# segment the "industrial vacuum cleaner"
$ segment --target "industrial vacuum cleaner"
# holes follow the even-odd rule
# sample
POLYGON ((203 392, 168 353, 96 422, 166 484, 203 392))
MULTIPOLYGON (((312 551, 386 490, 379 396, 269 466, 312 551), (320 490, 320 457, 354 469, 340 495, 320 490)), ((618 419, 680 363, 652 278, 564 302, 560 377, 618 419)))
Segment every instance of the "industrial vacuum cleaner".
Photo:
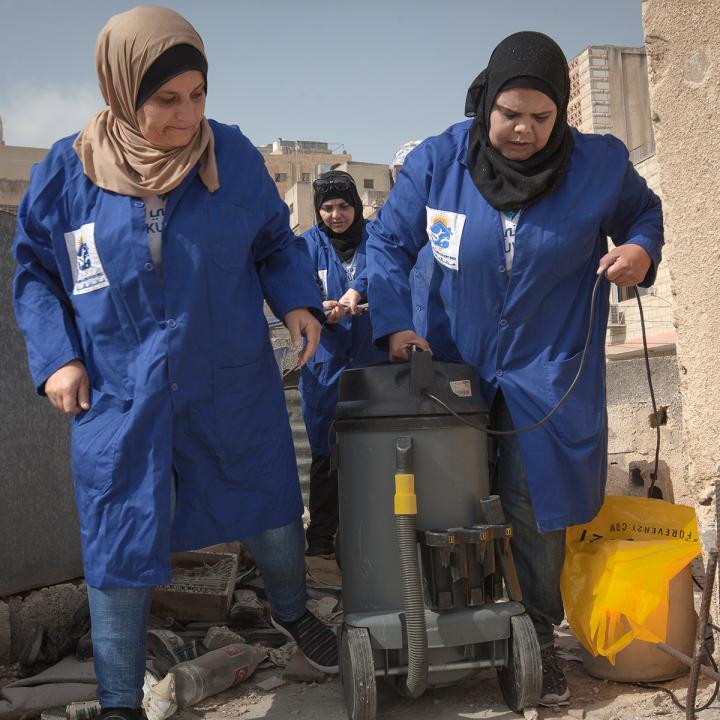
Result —
POLYGON ((510 546, 512 527, 506 522, 497 496, 490 495, 487 428, 489 415, 478 389, 475 370, 469 365, 433 361, 430 353, 415 351, 408 364, 388 364, 348 370, 341 377, 335 423, 340 512, 340 558, 343 570, 344 623, 340 629, 340 666, 348 714, 354 720, 375 720, 378 679, 392 683, 405 696, 417 698, 428 688, 455 684, 483 669, 495 668, 505 702, 517 713, 539 701, 542 682, 540 650, 532 622, 525 612, 510 546), (428 396, 432 395, 475 427, 465 424, 428 396))

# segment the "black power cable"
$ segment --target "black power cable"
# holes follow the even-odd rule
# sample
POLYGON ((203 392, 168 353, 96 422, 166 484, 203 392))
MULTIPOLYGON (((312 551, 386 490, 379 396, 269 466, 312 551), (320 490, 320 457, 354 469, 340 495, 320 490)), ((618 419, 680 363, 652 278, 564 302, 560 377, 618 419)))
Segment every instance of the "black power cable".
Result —
POLYGON ((640 320, 642 334, 645 363, 649 389, 655 421, 656 437, 656 443, 654 463, 654 471, 651 477, 651 483, 648 489, 647 496, 649 498, 653 497, 658 475, 660 444, 660 420, 658 415, 651 374, 643 310, 639 292, 636 286, 633 287, 639 310, 640 320))

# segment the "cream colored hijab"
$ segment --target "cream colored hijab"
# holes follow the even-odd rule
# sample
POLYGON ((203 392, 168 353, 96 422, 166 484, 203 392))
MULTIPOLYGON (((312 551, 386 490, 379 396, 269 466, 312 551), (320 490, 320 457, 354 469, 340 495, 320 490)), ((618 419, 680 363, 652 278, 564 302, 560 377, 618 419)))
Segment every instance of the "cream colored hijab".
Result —
POLYGON ((161 54, 175 45, 189 44, 205 55, 202 40, 192 26, 181 16, 171 9, 154 6, 140 6, 112 17, 99 34, 96 45, 96 63, 100 90, 108 107, 98 113, 79 134, 73 145, 83 165, 85 173, 98 187, 124 195, 142 197, 164 194, 178 186, 199 160, 200 166, 199 176, 210 192, 217 190, 219 185, 212 130, 204 117, 191 143, 181 148, 163 149, 153 146, 141 134, 136 117, 135 103, 143 76, 161 54))

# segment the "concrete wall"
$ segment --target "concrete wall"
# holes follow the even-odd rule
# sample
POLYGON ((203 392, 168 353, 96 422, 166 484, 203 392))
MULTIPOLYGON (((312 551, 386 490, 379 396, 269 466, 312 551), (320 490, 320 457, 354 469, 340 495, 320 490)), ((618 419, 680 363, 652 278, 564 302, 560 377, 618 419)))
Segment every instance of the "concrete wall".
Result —
POLYGON ((643 17, 650 83, 650 95, 660 181, 669 240, 667 247, 677 326, 677 352, 683 413, 681 434, 685 469, 681 496, 690 502, 706 495, 718 479, 720 456, 717 421, 720 396, 720 243, 717 230, 720 225, 720 206, 716 203, 720 178, 720 136, 718 132, 717 107, 720 94, 720 29, 717 0, 644 0, 643 17))
POLYGON ((12 209, 17 207, 27 187, 31 166, 43 159, 47 152, 46 149, 0 145, 0 209, 12 209))
POLYGON ((285 194, 284 199, 290 210, 290 226, 295 234, 301 234, 314 225, 316 220, 313 199, 312 183, 308 182, 298 182, 291 186, 285 194))
POLYGON ((0 312, 0 434, 0 596, 60 582, 82 575, 78 522, 75 508, 69 460, 69 421, 49 406, 47 399, 38 396, 29 377, 24 345, 11 308, 11 286, 14 269, 9 253, 15 226, 15 216, 0 210, 0 312))
MULTIPOLYGON (((649 422, 652 411, 644 359, 636 358, 627 360, 610 360, 607 365, 607 400, 609 431, 607 494, 646 496, 654 466, 656 432, 649 422), (632 472, 636 467, 640 474, 632 472)), ((677 362, 675 356, 651 357, 650 362, 656 405, 665 408, 667 422, 661 425, 661 446, 657 486, 665 499, 671 500, 678 495, 683 496, 682 414, 682 401, 680 397, 677 362)))

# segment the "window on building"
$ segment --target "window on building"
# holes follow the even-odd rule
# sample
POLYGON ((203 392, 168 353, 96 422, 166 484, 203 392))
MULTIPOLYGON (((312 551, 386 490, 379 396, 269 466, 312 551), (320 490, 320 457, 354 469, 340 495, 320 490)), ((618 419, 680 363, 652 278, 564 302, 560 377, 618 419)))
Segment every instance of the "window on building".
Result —
POLYGON ((310 173, 302 173, 301 177, 301 181, 304 182, 310 182, 310 173))
POLYGON ((369 179, 365 178, 363 182, 363 187, 366 189, 373 189, 374 187, 374 181, 373 179, 369 179))
POLYGON ((275 173, 275 182, 279 183, 282 182, 287 182, 288 177, 287 173, 275 173))

